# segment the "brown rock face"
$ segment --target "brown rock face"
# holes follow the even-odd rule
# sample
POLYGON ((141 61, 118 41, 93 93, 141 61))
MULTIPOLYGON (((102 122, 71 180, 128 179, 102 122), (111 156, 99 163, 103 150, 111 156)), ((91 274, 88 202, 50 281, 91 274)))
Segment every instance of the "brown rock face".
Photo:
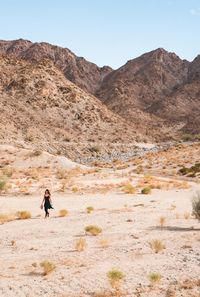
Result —
MULTIPOLYGON (((33 43, 22 39, 14 41, 0 41, 0 54, 7 55, 1 59, 2 66, 0 72, 0 87, 2 98, 2 109, 5 113, 15 105, 16 115, 16 119, 14 127, 23 119, 25 124, 26 118, 34 109, 37 100, 38 112, 44 106, 48 111, 48 106, 54 106, 57 116, 52 120, 52 124, 61 125, 65 117, 69 119, 68 126, 63 125, 63 131, 68 130, 73 139, 90 139, 94 141, 104 139, 112 141, 130 141, 135 138, 136 134, 141 135, 146 139, 157 140, 166 140, 182 132, 200 133, 200 55, 192 62, 180 59, 176 54, 168 52, 161 48, 145 54, 135 59, 128 61, 125 65, 114 71, 108 67, 99 67, 72 53, 69 49, 63 48, 46 43, 33 43), (20 105, 27 107, 23 100, 27 100, 32 108, 20 118, 20 112, 17 111, 20 105), (13 81, 4 82, 8 78, 13 81), (10 107, 7 102, 13 102, 10 107), (63 83, 60 87, 59 80, 63 83), (70 81, 76 84, 70 85, 70 81), (71 98, 83 98, 77 100, 71 98), (67 108, 63 108, 67 102, 67 108), (90 95, 95 94, 96 98, 90 95), (77 125, 73 126, 76 121, 77 125), (62 115, 61 119, 58 115, 62 115)), ((25 133, 19 129, 20 133, 25 133)))
POLYGON ((24 142, 41 147, 46 150, 53 149, 61 150, 65 149, 67 155, 70 156, 70 152, 74 152, 82 148, 89 143, 95 143, 103 142, 114 143, 119 142, 124 143, 128 143, 134 140, 136 136, 136 132, 122 119, 111 111, 95 97, 85 92, 77 86, 66 79, 62 73, 48 60, 44 60, 38 64, 6 56, 0 56, 0 112, 1 116, 0 127, 0 141, 12 143, 17 141, 24 142))
POLYGON ((89 62, 82 57, 78 57, 68 49, 46 43, 45 42, 39 43, 33 43, 26 40, 20 39, 13 41, 0 41, 0 54, 6 54, 11 55, 18 58, 22 58, 34 62, 39 62, 44 59, 48 59, 52 60, 55 65, 64 73, 65 77, 89 93, 94 94, 97 89, 100 86, 101 82, 106 75, 113 70, 109 67, 105 66, 101 68, 93 63, 89 62))
POLYGON ((127 120, 131 122, 139 122, 141 127, 143 125, 155 130, 155 126, 159 127, 161 133, 165 133, 163 128, 172 128, 169 133, 172 135, 179 131, 194 133, 200 133, 200 122, 199 118, 200 114, 200 55, 191 63, 185 60, 181 60, 178 56, 173 53, 169 53, 163 49, 157 49, 138 58, 127 62, 126 64, 117 70, 112 72, 105 78, 96 94, 109 108, 119 114, 127 120))

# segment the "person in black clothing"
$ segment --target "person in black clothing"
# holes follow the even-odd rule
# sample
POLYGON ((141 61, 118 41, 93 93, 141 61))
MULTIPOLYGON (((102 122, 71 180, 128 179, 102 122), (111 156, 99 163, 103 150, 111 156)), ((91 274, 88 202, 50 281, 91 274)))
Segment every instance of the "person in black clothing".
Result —
POLYGON ((47 189, 46 188, 43 200, 42 201, 41 208, 42 210, 44 205, 45 214, 45 218, 48 217, 49 217, 49 209, 53 209, 51 198, 51 195, 49 190, 47 189))

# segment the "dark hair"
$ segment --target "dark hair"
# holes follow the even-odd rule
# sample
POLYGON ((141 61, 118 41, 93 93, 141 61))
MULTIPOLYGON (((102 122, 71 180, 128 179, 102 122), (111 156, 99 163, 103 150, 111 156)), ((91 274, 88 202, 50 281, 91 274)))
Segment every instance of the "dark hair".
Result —
POLYGON ((45 193, 46 195, 46 191, 50 197, 51 195, 51 194, 49 190, 47 189, 46 188, 45 193))

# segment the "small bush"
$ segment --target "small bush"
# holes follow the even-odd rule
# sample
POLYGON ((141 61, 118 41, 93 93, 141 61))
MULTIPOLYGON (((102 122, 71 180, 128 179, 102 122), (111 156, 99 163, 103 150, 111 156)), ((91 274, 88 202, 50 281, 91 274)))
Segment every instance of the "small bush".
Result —
POLYGON ((147 186, 148 187, 144 187, 141 191, 141 193, 147 195, 147 194, 151 194, 151 187, 147 186))
POLYGON ((75 249, 80 252, 81 251, 85 250, 85 249, 87 246, 86 240, 82 238, 78 239, 75 243, 75 249))
POLYGON ((113 289, 119 289, 119 288, 121 284, 121 283, 125 277, 125 275, 120 271, 116 269, 114 269, 110 270, 107 274, 107 276, 109 280, 110 284, 113 289))
POLYGON ((160 282, 160 281, 162 277, 159 273, 153 272, 151 273, 150 273, 148 277, 151 283, 156 283, 160 282))
POLYGON ((149 244, 151 248, 155 253, 159 253, 161 251, 166 248, 162 241, 160 240, 154 239, 156 240, 151 240, 153 241, 149 242, 149 244))
POLYGON ((73 186, 72 188, 72 192, 77 193, 78 191, 78 187, 77 186, 73 186))
POLYGON ((30 219, 31 217, 31 213, 28 211, 21 211, 17 212, 17 218, 21 220, 30 219))
POLYGON ((131 186, 133 185, 129 183, 125 185, 123 189, 124 192, 128 194, 135 194, 136 190, 134 186, 131 186))
POLYGON ((101 239, 99 242, 99 243, 102 248, 106 248, 109 247, 109 241, 106 239, 101 239))
POLYGON ((46 260, 42 262, 41 261, 40 265, 43 269, 43 275, 47 275, 55 270, 56 267, 55 264, 47 260, 46 260))
POLYGON ((200 192, 197 192, 195 196, 193 197, 192 202, 193 213, 194 217, 200 221, 200 192))
POLYGON ((94 212, 94 208, 91 206, 90 206, 86 208, 87 213, 89 213, 90 214, 93 210, 94 212))
POLYGON ((102 229, 99 227, 95 225, 90 225, 86 227, 85 228, 86 233, 89 233, 91 235, 96 236, 102 232, 102 229))
POLYGON ((0 180, 0 192, 4 191, 6 188, 6 180, 2 178, 0 180))
POLYGON ((68 210, 64 209, 62 209, 59 211, 59 215, 60 217, 64 217, 68 215, 68 210))
POLYGON ((162 228, 164 226, 166 222, 166 218, 163 216, 162 215, 159 219, 159 224, 162 228))
POLYGON ((0 224, 2 224, 15 220, 15 217, 12 215, 4 214, 0 214, 0 224))

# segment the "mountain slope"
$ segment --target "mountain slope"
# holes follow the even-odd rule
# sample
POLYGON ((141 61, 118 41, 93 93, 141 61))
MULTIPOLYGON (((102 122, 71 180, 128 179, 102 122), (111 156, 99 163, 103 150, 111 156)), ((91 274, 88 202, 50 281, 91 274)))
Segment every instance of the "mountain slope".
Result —
POLYGON ((0 142, 24 142, 41 147, 47 150, 53 149, 62 151, 62 147, 70 157, 69 146, 71 151, 79 149, 86 143, 86 147, 90 143, 107 142, 111 144, 117 142, 128 143, 133 141, 138 134, 122 119, 106 108, 99 100, 85 92, 66 79, 60 71, 48 60, 44 60, 39 63, 30 63, 26 61, 6 56, 0 56, 0 111, 1 115, 0 126, 0 142))
POLYGON ((54 64, 64 73, 65 77, 87 92, 94 94, 96 90, 100 86, 101 82, 106 75, 113 70, 109 67, 105 66, 103 67, 99 67, 93 63, 89 62, 82 57, 78 57, 68 49, 53 45, 44 42, 38 43, 33 43, 27 40, 20 39, 18 40, 10 41, 6 41, 0 40, 0 54, 5 54, 13 56, 18 58, 22 58, 34 62, 39 62, 47 58, 53 61, 54 64))
POLYGON ((200 122, 199 118, 200 112, 200 55, 191 63, 185 60, 181 60, 178 56, 173 53, 169 53, 163 49, 159 49, 150 52, 128 62, 123 66, 117 70, 110 73, 103 81, 101 86, 96 94, 111 110, 119 114, 128 121, 133 122, 139 121, 141 125, 155 129, 157 124, 160 130, 164 132, 163 127, 168 128, 171 136, 182 131, 194 134, 200 132, 200 122))

